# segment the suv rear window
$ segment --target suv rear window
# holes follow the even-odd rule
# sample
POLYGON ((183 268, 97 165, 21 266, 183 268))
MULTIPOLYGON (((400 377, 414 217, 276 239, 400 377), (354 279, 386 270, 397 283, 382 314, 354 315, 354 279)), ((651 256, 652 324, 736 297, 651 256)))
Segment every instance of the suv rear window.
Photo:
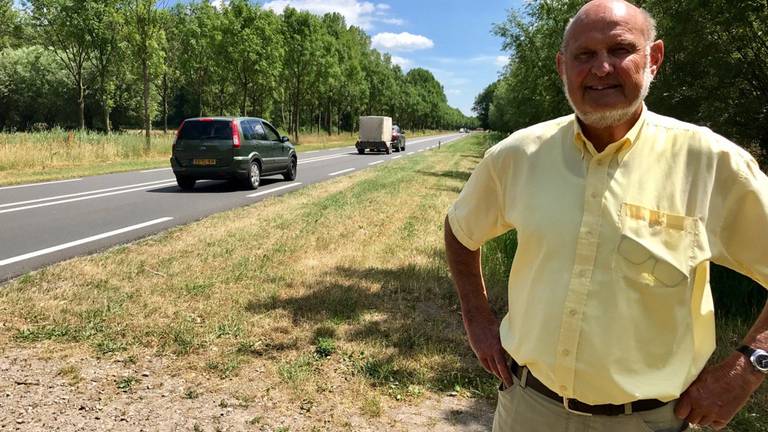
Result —
POLYGON ((206 139, 211 140, 232 140, 232 132, 231 121, 225 120, 218 120, 202 121, 198 120, 196 121, 189 121, 185 122, 179 135, 179 139, 184 140, 202 140, 206 139))

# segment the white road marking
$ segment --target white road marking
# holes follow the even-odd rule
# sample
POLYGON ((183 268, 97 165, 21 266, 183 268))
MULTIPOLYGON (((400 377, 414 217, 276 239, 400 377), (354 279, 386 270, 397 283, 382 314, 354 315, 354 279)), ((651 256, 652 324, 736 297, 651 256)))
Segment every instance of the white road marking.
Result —
POLYGON ((149 226, 165 222, 174 219, 171 217, 165 217, 119 229, 78 240, 36 251, 2 260, 0 260, 0 266, 4 266, 10 264, 59 251, 65 249, 121 234, 127 232, 140 229, 149 226))
POLYGON ((147 173, 161 171, 169 170, 173 169, 170 167, 166 167, 168 168, 163 168, 146 170, 140 171, 143 173, 147 173))
POLYGON ((40 186, 53 184, 70 182, 81 181, 82 179, 83 178, 79 178, 75 179, 71 179, 65 180, 55 181, 40 183, 36 183, 20 185, 8 186, 4 187, 0 187, 0 190, 11 189, 21 188, 25 187, 40 186))
POLYGON ((397 155, 399 156, 395 156, 390 159, 394 159, 392 160, 400 158, 403 156, 401 155, 397 155))
POLYGON ((410 155, 414 154, 413 150, 412 152, 409 152, 405 155, 410 155))
POLYGON ((328 174, 329 176, 333 176, 341 174, 348 172, 354 171, 356 169, 354 168, 351 168, 343 170, 328 174))
POLYGON ((302 184, 301 182, 296 182, 298 183, 294 183, 278 187, 248 195, 246 196, 249 197, 255 197, 267 194, 284 189, 285 189, 298 186, 302 184))
POLYGON ((317 157, 304 160, 299 160, 298 164, 300 165, 308 163, 316 162, 321 161, 343 157, 350 156, 350 154, 346 153, 342 153, 344 154, 337 154, 317 157))
POLYGON ((426 149, 420 149, 416 152, 422 152, 426 149))
POLYGON ((322 150, 313 150, 315 151, 309 151, 303 153, 305 154, 310 154, 319 152, 322 150))
POLYGON ((7 213, 43 207, 67 203, 102 197, 137 191, 157 187, 162 187, 174 185, 177 183, 175 182, 156 184, 132 189, 117 191, 96 195, 76 198, 65 200, 39 204, 2 210, 0 210, 0 214, 7 213))
POLYGON ((384 160, 380 160, 380 161, 373 162, 368 164, 370 166, 376 165, 384 162, 384 160))
POLYGON ((38 202, 67 198, 110 191, 154 184, 171 181, 174 179, 165 179, 161 180, 155 181, 116 187, 102 189, 77 193, 56 196, 31 200, 16 202, 12 203, 0 204, 0 208, 28 204, 38 202))

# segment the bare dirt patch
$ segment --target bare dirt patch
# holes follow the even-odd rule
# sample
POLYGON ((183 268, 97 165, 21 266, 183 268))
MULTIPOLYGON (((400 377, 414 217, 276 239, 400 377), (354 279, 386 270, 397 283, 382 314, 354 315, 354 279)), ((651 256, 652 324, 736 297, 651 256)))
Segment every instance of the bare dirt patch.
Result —
POLYGON ((242 372, 239 380, 222 380, 195 373, 175 371, 170 358, 147 355, 134 358, 97 359, 78 350, 49 352, 47 347, 8 346, 0 355, 0 430, 19 431, 77 431, 90 430, 131 431, 337 431, 488 431, 492 420, 492 406, 487 401, 446 394, 430 394, 416 400, 398 401, 386 398, 381 401, 380 416, 368 417, 330 393, 327 397, 297 402, 259 378, 265 371, 256 365, 242 372))

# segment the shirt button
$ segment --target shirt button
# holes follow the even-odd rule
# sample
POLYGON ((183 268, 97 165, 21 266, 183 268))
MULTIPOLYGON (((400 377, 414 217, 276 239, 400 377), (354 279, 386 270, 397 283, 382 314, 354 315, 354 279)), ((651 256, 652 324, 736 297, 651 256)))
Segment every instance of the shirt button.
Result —
POLYGON ((603 161, 605 160, 599 159, 601 160, 597 160, 596 163, 599 166, 603 166, 605 162, 603 161))
POLYGON ((578 313, 579 312, 575 309, 570 309, 568 312, 570 315, 575 317, 578 313))
POLYGON ((563 385, 561 385, 560 384, 559 389, 564 392, 568 390, 567 386, 563 385))
POLYGON ((561 351, 562 355, 566 357, 570 355, 570 351, 568 349, 564 349, 561 351))
POLYGON ((588 275, 588 270, 584 269, 583 269, 578 272, 579 277, 584 278, 586 278, 588 275))
POLYGON ((590 194, 591 198, 596 199, 600 196, 599 195, 597 192, 593 192, 590 194))

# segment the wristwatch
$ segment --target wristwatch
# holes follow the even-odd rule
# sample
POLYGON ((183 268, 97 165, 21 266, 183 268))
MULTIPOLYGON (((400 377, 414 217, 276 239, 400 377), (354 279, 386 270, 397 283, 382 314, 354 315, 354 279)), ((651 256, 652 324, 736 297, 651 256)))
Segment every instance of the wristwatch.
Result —
POLYGON ((768 374, 768 353, 764 350, 760 349, 756 349, 746 345, 743 345, 736 350, 740 352, 746 356, 750 361, 755 369, 760 372, 764 374, 768 374))

